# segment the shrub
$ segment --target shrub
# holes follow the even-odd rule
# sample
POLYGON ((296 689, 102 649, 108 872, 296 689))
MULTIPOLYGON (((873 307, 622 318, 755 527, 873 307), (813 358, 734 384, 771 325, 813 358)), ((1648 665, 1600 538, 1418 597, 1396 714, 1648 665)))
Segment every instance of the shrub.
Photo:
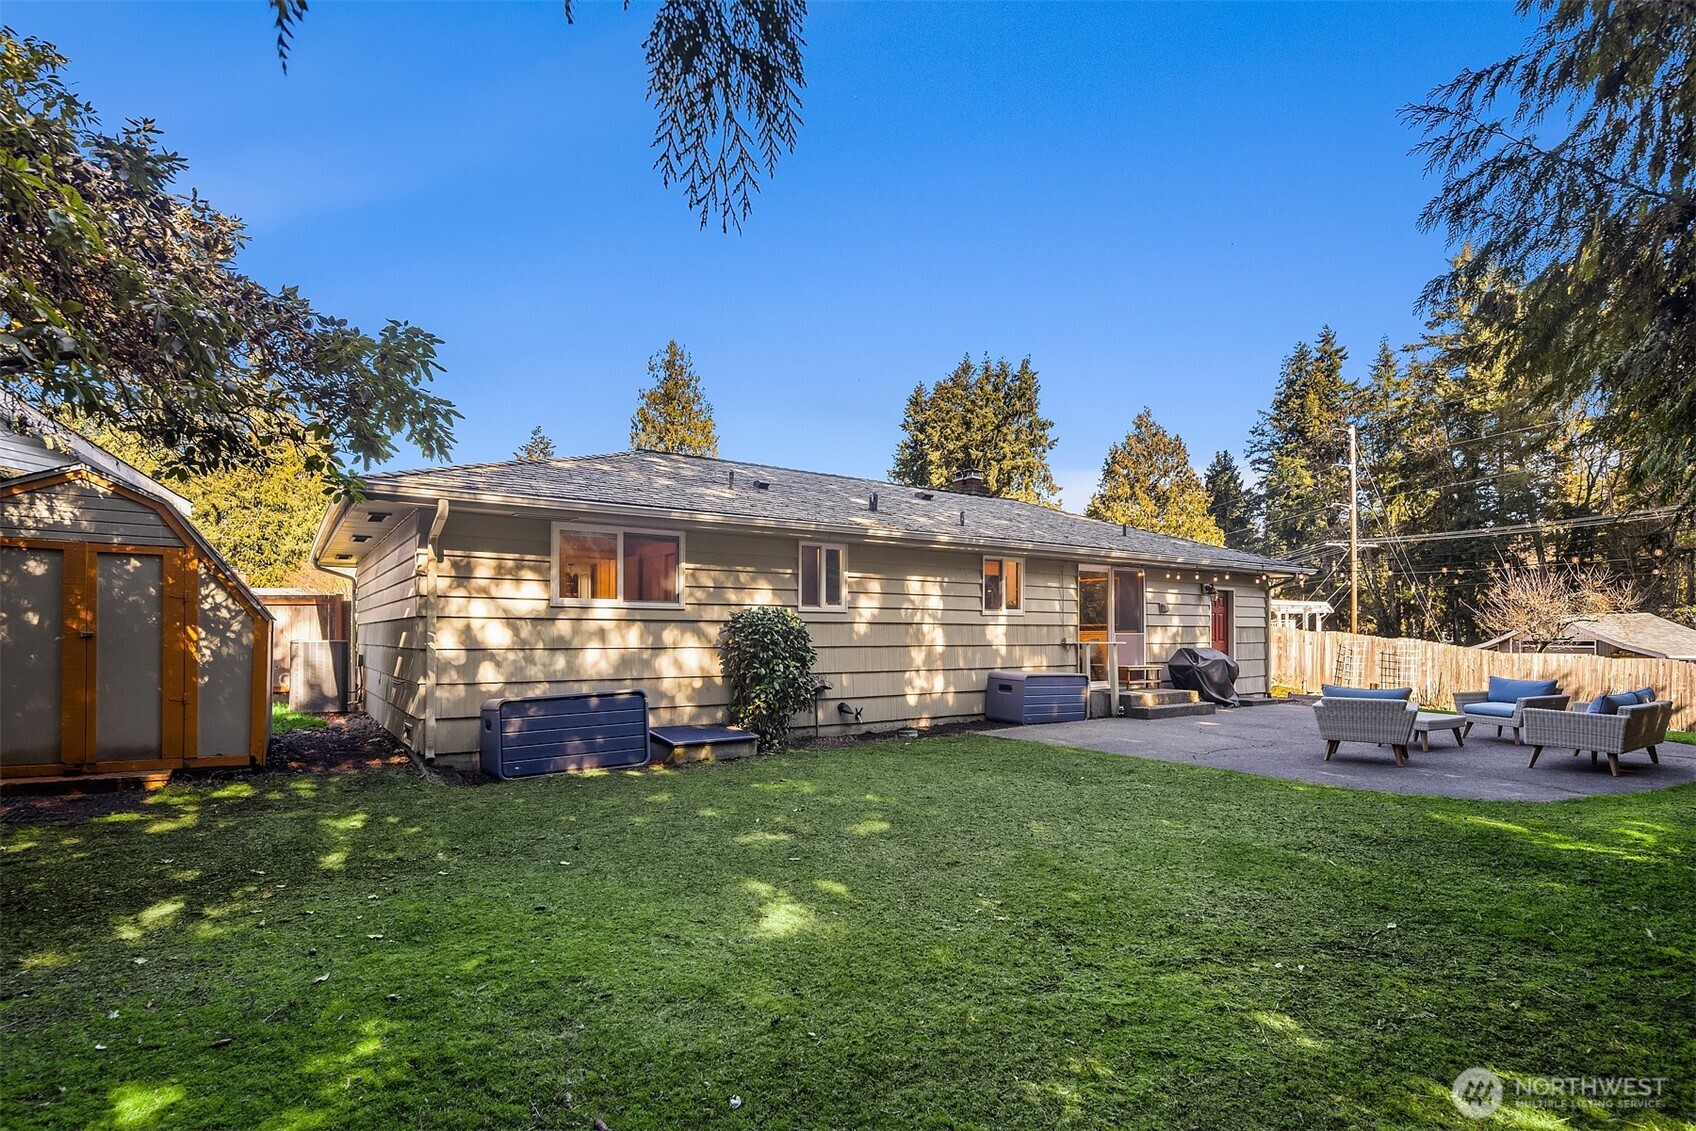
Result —
POLYGON ((779 749, 785 745, 792 716, 812 705, 814 694, 811 672, 816 656, 806 626, 792 609, 758 605, 733 614, 723 629, 718 646, 723 672, 730 686, 730 722, 758 735, 760 750, 779 749))

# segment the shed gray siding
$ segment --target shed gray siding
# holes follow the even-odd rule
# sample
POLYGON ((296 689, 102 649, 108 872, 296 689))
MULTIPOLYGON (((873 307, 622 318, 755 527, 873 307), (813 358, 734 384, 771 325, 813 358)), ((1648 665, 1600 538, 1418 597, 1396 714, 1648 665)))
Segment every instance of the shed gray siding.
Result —
POLYGON ((182 540, 153 508, 119 495, 99 481, 72 481, 58 483, 0 498, 0 531, 9 537, 58 541, 157 546, 183 546, 182 540))

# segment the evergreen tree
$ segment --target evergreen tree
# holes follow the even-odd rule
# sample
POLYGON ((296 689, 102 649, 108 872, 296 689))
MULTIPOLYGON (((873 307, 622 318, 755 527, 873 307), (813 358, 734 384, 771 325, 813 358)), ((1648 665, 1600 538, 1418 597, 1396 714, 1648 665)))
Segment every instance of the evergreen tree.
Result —
POLYGON ((1225 545, 1234 549, 1255 550, 1259 542, 1255 521, 1255 496, 1243 482, 1239 467, 1229 451, 1217 451, 1204 474, 1204 483, 1209 499, 1209 512, 1214 522, 1221 530, 1225 545))
POLYGON ((1691 297, 1696 288, 1696 147, 1692 116, 1696 23, 1689 4, 1519 0, 1519 13, 1543 18, 1523 49, 1494 64, 1466 71, 1402 114, 1426 136, 1419 147, 1443 186, 1421 215, 1422 224, 1474 249, 1426 289, 1425 299, 1433 308, 1468 299, 1501 273, 1522 283, 1512 301, 1492 304, 1487 313, 1503 332, 1490 339, 1491 360, 1505 366, 1526 400, 1574 402, 1596 395, 1592 429, 1635 455, 1628 469, 1635 486, 1672 503, 1696 501, 1696 326, 1691 297))
POLYGON ((632 449, 715 457, 718 453, 717 433, 710 403, 705 399, 699 377, 694 371, 690 355, 673 338, 664 350, 649 358, 648 371, 653 383, 642 391, 637 409, 631 420, 630 444, 632 449))
POLYGON ((1058 492, 1047 457, 1057 442, 1052 435, 1053 422, 1041 416, 1039 379, 1027 356, 1015 370, 1004 358, 992 363, 986 353, 981 364, 974 364, 968 354, 948 376, 928 389, 921 381, 908 397, 902 427, 903 433, 890 474, 894 481, 915 486, 946 489, 962 471, 981 470, 990 494, 1053 506, 1058 492))
POLYGON ((1085 510, 1088 517, 1125 524, 1141 529, 1218 545, 1225 544, 1222 530, 1210 512, 1210 495, 1191 464, 1187 447, 1181 438, 1160 426, 1146 406, 1135 419, 1130 434, 1109 449, 1097 490, 1085 510))
POLYGON ((539 424, 533 428, 528 440, 514 453, 514 458, 518 460, 540 461, 554 459, 557 452, 551 439, 545 435, 539 424))
POLYGON ((1265 548, 1274 553, 1310 553, 1322 543, 1346 536, 1347 482, 1347 429, 1352 388, 1341 373, 1347 354, 1328 325, 1313 344, 1300 343, 1285 360, 1270 409, 1263 411, 1250 436, 1250 462, 1262 479, 1265 548))

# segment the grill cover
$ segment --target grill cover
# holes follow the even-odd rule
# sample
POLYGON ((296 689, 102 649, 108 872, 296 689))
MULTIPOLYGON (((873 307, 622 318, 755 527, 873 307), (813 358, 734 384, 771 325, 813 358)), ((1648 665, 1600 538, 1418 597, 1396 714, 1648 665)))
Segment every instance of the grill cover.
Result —
POLYGON ((1228 707, 1235 707, 1240 704, 1233 686, 1239 670, 1235 660, 1223 652, 1210 648, 1186 648, 1175 650, 1168 662, 1168 676, 1175 689, 1196 691, 1203 700, 1228 707))

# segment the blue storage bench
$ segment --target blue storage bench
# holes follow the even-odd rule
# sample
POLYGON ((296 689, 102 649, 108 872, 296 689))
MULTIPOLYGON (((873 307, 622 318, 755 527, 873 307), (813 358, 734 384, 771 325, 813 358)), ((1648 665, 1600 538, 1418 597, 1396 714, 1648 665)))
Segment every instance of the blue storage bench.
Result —
POLYGON ((661 765, 672 765, 695 762, 728 760, 754 754, 757 750, 758 736, 741 728, 726 726, 670 726, 650 729, 650 762, 661 765))
POLYGON ((1082 673, 1058 671, 995 671, 988 674, 985 717, 994 721, 1021 724, 1080 721, 1087 717, 1088 676, 1082 673))
POLYGON ((644 692, 634 690, 555 696, 487 700, 481 709, 480 768, 484 773, 504 779, 594 769, 623 769, 646 765, 649 755, 648 709, 644 692))

